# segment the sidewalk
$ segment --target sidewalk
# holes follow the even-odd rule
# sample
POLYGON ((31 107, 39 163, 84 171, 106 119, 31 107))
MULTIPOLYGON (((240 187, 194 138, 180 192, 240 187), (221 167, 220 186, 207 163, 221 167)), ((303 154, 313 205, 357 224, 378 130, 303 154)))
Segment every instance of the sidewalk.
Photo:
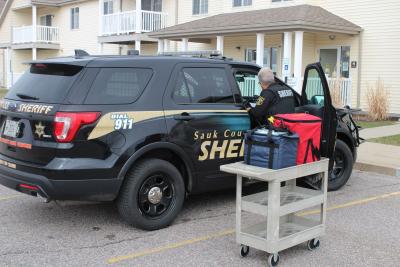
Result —
MULTIPOLYGON (((354 167, 356 169, 364 171, 374 172, 382 174, 400 177, 400 146, 395 146, 382 144, 369 142, 364 142, 358 149, 358 154, 357 161, 354 167)), ((395 125, 385 126, 373 128, 364 129, 360 131, 360 136, 367 140, 373 138, 375 138, 400 134, 400 123, 395 125)))
POLYGON ((400 123, 397 123, 397 124, 386 126, 371 128, 362 129, 360 132, 360 136, 364 138, 364 139, 368 139, 382 137, 395 135, 400 134, 400 123))

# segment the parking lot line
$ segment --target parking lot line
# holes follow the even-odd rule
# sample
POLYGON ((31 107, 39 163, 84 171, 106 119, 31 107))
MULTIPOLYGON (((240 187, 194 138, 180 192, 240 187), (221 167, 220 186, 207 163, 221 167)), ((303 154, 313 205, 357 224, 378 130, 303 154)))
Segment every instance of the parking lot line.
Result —
POLYGON ((21 194, 17 194, 19 195, 12 195, 1 197, 0 196, 0 201, 12 199, 24 196, 21 194))
MULTIPOLYGON (((330 211, 343 208, 364 204, 373 201, 381 199, 383 199, 395 196, 400 196, 400 192, 391 192, 393 193, 389 193, 372 197, 362 199, 349 202, 337 205, 332 206, 327 208, 327 211, 330 211)), ((299 213, 297 215, 301 216, 305 216, 310 215, 317 214, 321 211, 318 209, 315 210, 312 210, 299 213)))
POLYGON ((227 230, 226 230, 209 235, 187 240, 182 241, 180 242, 169 244, 165 246, 155 248, 136 253, 123 256, 121 256, 109 259, 108 262, 109 264, 116 263, 122 261, 136 258, 147 255, 164 251, 184 246, 216 238, 235 233, 235 229, 229 229, 227 230))
MULTIPOLYGON (((111 258, 106 261, 110 264, 118 263, 126 260, 133 260, 133 259, 165 251, 197 243, 229 235, 235 233, 235 229, 228 229, 223 231, 212 234, 178 242, 165 245, 165 246, 158 247, 145 250, 139 252, 111 258)), ((341 204, 335 205, 327 208, 328 211, 336 210, 358 205, 366 204, 370 202, 396 196, 400 196, 400 191, 397 192, 387 193, 384 194, 366 198, 348 202, 341 204)), ((300 213, 297 215, 302 216, 317 214, 321 210, 311 210, 306 212, 300 213)))

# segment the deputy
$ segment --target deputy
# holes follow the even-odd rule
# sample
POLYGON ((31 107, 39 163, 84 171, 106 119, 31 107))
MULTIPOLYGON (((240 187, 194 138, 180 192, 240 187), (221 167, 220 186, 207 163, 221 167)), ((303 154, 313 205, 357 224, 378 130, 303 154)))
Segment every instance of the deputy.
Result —
POLYGON ((288 87, 286 87, 275 82, 275 78, 272 70, 264 66, 258 73, 258 79, 262 90, 254 108, 249 107, 247 110, 252 115, 262 124, 266 124, 269 117, 278 114, 294 113, 295 109, 295 97, 293 91, 288 87))

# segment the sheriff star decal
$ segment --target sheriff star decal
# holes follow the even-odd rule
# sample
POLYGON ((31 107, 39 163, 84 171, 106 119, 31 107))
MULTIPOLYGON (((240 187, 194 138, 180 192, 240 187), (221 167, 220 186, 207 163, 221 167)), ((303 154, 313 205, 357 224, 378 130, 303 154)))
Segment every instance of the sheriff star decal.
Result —
POLYGON ((44 136, 45 134, 45 126, 41 123, 43 122, 40 122, 36 124, 35 127, 35 134, 40 138, 44 136))

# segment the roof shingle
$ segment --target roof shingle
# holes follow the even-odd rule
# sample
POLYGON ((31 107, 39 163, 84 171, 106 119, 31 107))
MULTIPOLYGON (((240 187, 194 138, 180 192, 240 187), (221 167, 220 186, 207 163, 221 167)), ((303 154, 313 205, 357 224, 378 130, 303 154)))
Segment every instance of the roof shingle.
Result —
POLYGON ((159 38, 165 38, 197 36, 228 33, 254 32, 261 31, 301 30, 309 30, 333 32, 353 34, 359 33, 362 29, 357 25, 326 10, 318 6, 304 5, 293 6, 265 9, 259 10, 220 14, 162 29, 156 32, 150 33, 149 36, 159 38))

